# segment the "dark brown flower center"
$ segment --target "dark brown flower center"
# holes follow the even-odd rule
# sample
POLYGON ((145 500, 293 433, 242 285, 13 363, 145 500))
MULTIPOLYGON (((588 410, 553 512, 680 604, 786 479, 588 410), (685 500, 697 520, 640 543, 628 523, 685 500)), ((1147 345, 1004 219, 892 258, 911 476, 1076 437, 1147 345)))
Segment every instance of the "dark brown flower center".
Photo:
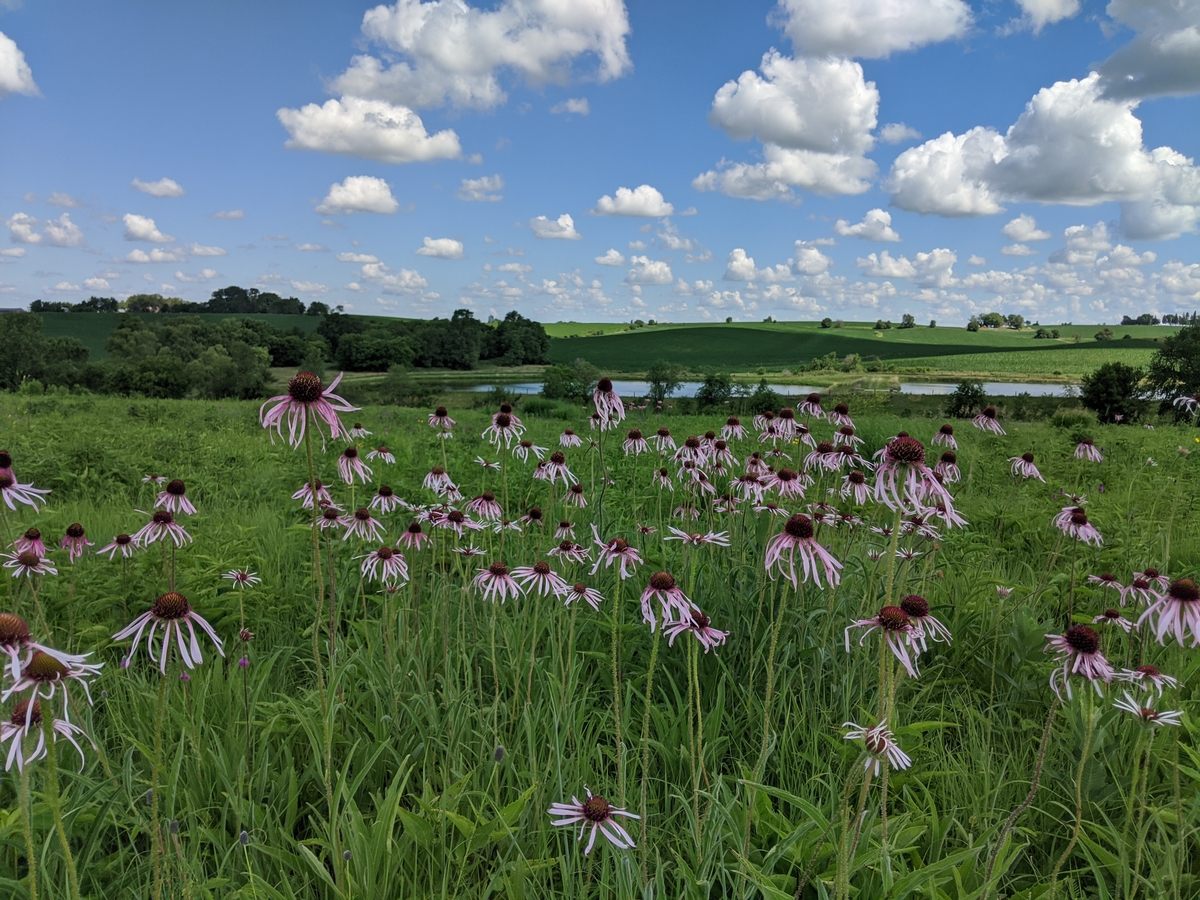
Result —
POLYGON ((582 485, 577 483, 571 486, 570 490, 571 494, 582 495, 584 491, 582 485))
POLYGON ((582 813, 585 819, 594 823, 602 823, 610 818, 612 808, 605 798, 598 795, 592 795, 582 805, 582 813))
POLYGON ((663 467, 658 470, 658 474, 660 478, 666 478, 669 476, 669 472, 667 468, 663 467))
POLYGON ((930 610, 929 605, 926 599, 918 595, 913 594, 903 598, 900 603, 900 609, 909 616, 915 618, 922 618, 928 616, 930 610))
POLYGON ((563 434, 567 436, 574 436, 575 434, 574 430, 572 429, 568 428, 564 430, 563 434))
POLYGON ((725 451, 728 446, 726 441, 718 439, 714 443, 714 448, 719 452, 725 451))
POLYGON ((846 415, 849 413, 849 409, 848 404, 843 402, 835 405, 834 409, 834 413, 840 415, 846 415))
POLYGON ((851 484, 858 485, 864 485, 866 480, 864 473, 858 470, 852 470, 848 476, 848 480, 851 484))
POLYGON ((997 409, 993 406, 989 406, 983 409, 982 414, 985 418, 991 419, 995 419, 997 416, 997 409))
POLYGON ((660 438, 665 438, 670 437, 670 432, 669 428, 661 427, 657 430, 656 435, 660 438))
POLYGON ((315 374, 308 372, 300 372, 290 379, 288 387, 288 393, 291 398, 299 403, 310 404, 321 398, 323 386, 320 378, 315 374))
POLYGON ((923 445, 917 440, 907 436, 896 438, 887 445, 887 453, 890 458, 898 462, 913 465, 923 464, 925 460, 925 453, 923 445))
POLYGON ((168 592, 156 598, 152 606, 151 612, 154 617, 161 620, 175 620, 187 616, 190 611, 190 605, 184 596, 176 592, 168 592))
POLYGON ((1065 631, 1064 638, 1067 644, 1077 653, 1088 655, 1097 653, 1100 646, 1100 637, 1094 629, 1083 625, 1072 625, 1065 631))
POLYGON ((602 393, 611 393, 613 390, 613 382, 607 377, 601 377, 597 384, 597 389, 602 393))
POLYGON ((888 631, 901 631, 909 625, 909 619, 908 615, 902 608, 894 606, 885 606, 879 611, 878 620, 882 628, 888 631))
POLYGON ((1168 588, 1168 595, 1175 601, 1194 603, 1200 600, 1200 587, 1198 587, 1196 582, 1189 578, 1181 578, 1172 582, 1168 588))
POLYGON ((803 514, 794 514, 785 522, 784 530, 788 535, 796 539, 803 540, 807 540, 813 538, 815 534, 815 529, 811 519, 807 516, 803 514))
POLYGON ((815 448, 815 452, 819 454, 829 454, 834 452, 835 448, 833 443, 829 441, 820 441, 815 448))
POLYGON ((332 522, 339 518, 339 514, 337 510, 330 507, 327 507, 322 510, 322 516, 324 520, 332 522))
POLYGON ((943 424, 939 430, 940 434, 948 436, 952 436, 954 433, 954 429, 952 425, 948 424, 943 424))
POLYGON ((1160 571, 1154 568, 1146 568, 1143 573, 1144 577, 1152 580, 1160 577, 1160 571))
POLYGON ((1153 678, 1161 675, 1161 671, 1155 666, 1147 664, 1139 666, 1135 670, 1138 674, 1148 678, 1153 678))
POLYGON ((543 517, 543 513, 541 509, 537 507, 534 507, 529 509, 527 516, 532 521, 541 521, 543 517))
POLYGON ((360 507, 354 512, 354 517, 357 521, 366 522, 372 518, 368 508, 360 507))
POLYGON ((495 562, 489 566, 488 571, 493 577, 499 578, 508 576, 509 572, 508 568, 504 562, 495 562))
POLYGON ((442 418, 447 416, 448 412, 447 408, 443 406, 440 406, 435 409, 435 417, 442 418))
POLYGON ((27 551, 19 554, 17 558, 18 563, 23 567, 30 568, 38 566, 41 560, 37 553, 31 551, 27 551))
POLYGON ((13 478, 6 474, 0 474, 0 491, 6 490, 12 487, 15 483, 13 478))
POLYGON ((0 450, 0 468, 6 469, 11 468, 13 461, 11 454, 5 450, 0 450))
POLYGON ((855 436, 855 428, 850 425, 846 425, 839 428, 838 433, 846 437, 851 437, 855 436))
POLYGON ((504 413, 496 414, 495 421, 495 426, 500 429, 505 429, 510 427, 512 422, 511 415, 504 413))
POLYGON ((173 524, 173 514, 168 510, 160 510, 153 513, 152 518, 152 523, 160 525, 169 525, 173 524))
POLYGON ((695 450, 699 449, 701 447, 701 443, 698 437, 690 436, 685 441, 685 445, 688 449, 695 450))
POLYGON ((887 742, 881 733, 870 731, 864 737, 864 743, 869 752, 875 756, 881 756, 886 752, 887 746, 887 742))
POLYGON ((548 563, 539 560, 533 567, 535 573, 540 576, 545 576, 551 574, 551 569, 548 563))
POLYGON ((377 494, 381 497, 385 497, 385 498, 394 496, 394 491, 389 485, 381 485, 378 489, 377 494))
POLYGON ((1094 441, 1089 438, 1085 438, 1080 441, 1080 445, 1091 447, 1089 446, 1094 446, 1094 441))
POLYGON ((358 454, 357 448, 352 446, 348 446, 343 452, 343 456, 348 459, 353 459, 357 458, 358 454))
POLYGON ((1120 611, 1116 609, 1108 609, 1103 614, 1104 618, 1115 621, 1122 618, 1122 615, 1120 611))
POLYGON ((1027 464, 1032 464, 1034 461, 1034 454, 1030 452, 1025 452, 1027 453, 1022 454, 1021 459, 1027 464))
POLYGON ((506 402, 500 404, 499 408, 499 412, 503 414, 510 414, 513 412, 513 408, 511 404, 506 402))
POLYGON ((794 420, 795 416, 794 410, 789 407, 782 407, 778 412, 778 417, 783 420, 794 420))
POLYGON ((422 525, 418 522, 414 521, 408 526, 407 531, 410 534, 422 534, 422 525))
POLYGON ((25 539, 31 541, 37 541, 41 539, 41 533, 39 529, 35 527, 30 527, 25 531, 24 536, 25 539))
POLYGON ((957 454, 953 451, 945 451, 941 456, 940 461, 948 465, 956 465, 957 461, 957 454))
POLYGON ((75 539, 79 539, 85 537, 85 531, 83 527, 80 523, 73 523, 68 526, 65 533, 68 538, 75 539))
POLYGON ((550 456, 550 463, 557 466, 561 466, 565 464, 565 454, 559 451, 555 451, 550 456))
POLYGON ((381 560, 386 561, 392 559, 394 555, 394 551, 385 546, 379 548, 376 552, 377 557, 381 560))
POLYGON ((28 715, 30 726, 41 725, 42 719, 40 701, 34 699, 32 712, 29 710, 30 700, 22 700, 16 704, 10 717, 10 724, 15 726, 24 727, 26 723, 26 718, 28 715))
POLYGON ((735 416, 730 416, 727 419, 726 425, 732 427, 736 427, 740 425, 740 419, 735 416))
POLYGON ((628 440, 633 441, 639 441, 643 439, 643 433, 638 429, 630 429, 627 435, 628 440))
POLYGON ((519 446, 523 449, 528 450, 533 447, 533 442, 528 439, 523 439, 519 442, 519 446))
POLYGON ((693 608, 690 613, 694 626, 700 629, 705 629, 709 627, 711 623, 711 618, 699 610, 693 608))
POLYGON ((781 468, 776 475, 776 476, 779 481, 787 483, 793 481, 797 478, 797 473, 787 468, 781 468))
POLYGON ((446 519, 453 524, 460 524, 464 522, 466 517, 460 510, 452 510, 446 515, 446 519))
POLYGON ((629 546, 628 542, 621 538, 617 538, 612 542, 611 547, 612 550, 618 553, 623 553, 628 550, 629 546))
POLYGON ((30 640, 31 632, 26 622, 17 615, 10 613, 0 613, 0 646, 13 647, 20 646, 30 640))
POLYGON ((649 579, 650 586, 657 591, 670 591, 676 588, 676 581, 671 574, 664 572, 656 572, 649 579))

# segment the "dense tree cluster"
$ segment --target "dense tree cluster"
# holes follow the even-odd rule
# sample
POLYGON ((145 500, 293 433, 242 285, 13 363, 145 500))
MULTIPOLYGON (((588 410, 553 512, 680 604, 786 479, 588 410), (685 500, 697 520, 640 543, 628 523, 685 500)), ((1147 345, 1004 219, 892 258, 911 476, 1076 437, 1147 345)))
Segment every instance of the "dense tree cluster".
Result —
POLYGON ((109 297, 93 297, 77 303, 35 300, 30 304, 30 311, 36 313, 65 312, 99 313, 120 312, 201 314, 206 313, 243 314, 293 314, 326 315, 330 311, 327 304, 316 300, 307 306, 295 297, 283 297, 273 292, 230 286, 213 291, 208 301, 196 302, 156 294, 135 294, 122 301, 109 297))

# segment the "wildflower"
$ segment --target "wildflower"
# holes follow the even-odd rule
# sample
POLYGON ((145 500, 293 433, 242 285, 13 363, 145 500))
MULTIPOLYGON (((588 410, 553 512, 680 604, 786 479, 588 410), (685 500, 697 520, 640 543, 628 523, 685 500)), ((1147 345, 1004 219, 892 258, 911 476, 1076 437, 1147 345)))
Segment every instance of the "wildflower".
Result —
POLYGON ((835 437, 840 439, 843 443, 855 446, 860 445, 864 443, 863 439, 857 436, 855 427, 852 425, 842 425, 835 433, 835 437))
POLYGON ((898 606, 908 617, 914 628, 912 643, 915 648, 919 643, 922 653, 927 649, 926 638, 936 641, 944 641, 948 644, 951 640, 951 633, 947 627, 931 615, 928 601, 923 597, 914 594, 903 597, 898 606))
POLYGON ((547 448, 536 446, 530 439, 521 439, 513 450, 514 455, 519 457, 522 462, 528 462, 529 457, 532 453, 536 460, 541 460, 547 452, 547 448))
POLYGON ((853 423, 849 415, 849 405, 840 401, 828 415, 829 422, 836 427, 850 425, 852 427, 853 423))
POLYGON ((396 460, 395 457, 386 446, 382 445, 366 454, 366 459, 372 461, 378 459, 387 464, 394 464, 396 460))
POLYGON ((151 625, 147 641, 147 651, 152 659, 158 657, 161 673, 165 676, 168 654, 173 643, 177 645, 180 659, 188 669, 202 663, 201 647, 196 635, 195 626, 199 626, 213 642, 218 653, 223 656, 222 642, 207 621, 193 610, 185 597, 177 592, 168 592, 155 599, 150 610, 137 618, 125 628, 113 635, 113 640, 120 641, 133 637, 131 650, 123 665, 127 665, 136 653, 147 625, 151 625), (161 625, 162 635, 161 653, 156 650, 154 642, 156 631, 161 625), (184 629, 185 625, 188 633, 185 638, 184 629))
POLYGON ((118 552, 125 558, 130 558, 138 547, 130 535, 122 533, 115 536, 111 542, 103 547, 96 551, 97 555, 108 553, 111 561, 118 552))
POLYGON ((558 826, 581 824, 578 840, 582 840, 585 831, 591 824, 591 831, 584 853, 589 856, 598 832, 618 849, 629 849, 635 846, 633 839, 624 828, 613 817, 622 816, 639 820, 638 815, 613 807, 605 798, 593 794, 585 787, 587 798, 582 804, 573 795, 570 803, 553 803, 547 812, 557 819, 551 825, 558 826))
POLYGON ((1131 683, 1148 692, 1156 691, 1158 697, 1162 696, 1165 688, 1177 688, 1178 682, 1176 678, 1163 674, 1156 666, 1145 664, 1133 670, 1123 670, 1117 673, 1117 679, 1131 683))
POLYGON ((312 509, 315 497, 317 503, 322 506, 332 503, 332 498, 328 490, 320 480, 315 480, 310 483, 306 482, 299 490, 292 495, 292 499, 302 501, 302 507, 306 509, 312 509))
POLYGON ((523 429, 515 425, 513 416, 509 413, 498 413, 493 416, 491 425, 482 433, 482 437, 490 441, 498 451, 502 441, 506 449, 510 448, 514 440, 519 440, 523 429))
POLYGON ((805 400, 798 406, 798 412, 804 415, 819 419, 823 418, 825 414, 822 408, 820 394, 815 392, 809 394, 805 400))
POLYGON ((972 424, 981 431, 986 431, 998 435, 1004 435, 1005 432, 998 422, 997 417, 997 409, 993 406, 987 406, 979 414, 972 419, 972 424))
POLYGON ((492 521, 500 519, 503 511, 494 494, 491 490, 485 490, 482 494, 468 502, 465 509, 485 521, 492 521))
POLYGON ((542 596, 549 594, 560 595, 567 592, 570 588, 564 579, 554 573, 549 564, 543 561, 538 561, 531 567, 518 567, 513 570, 513 574, 520 583, 522 588, 526 593, 533 591, 542 596))
POLYGON ((1158 711, 1135 700, 1129 693, 1125 692, 1122 698, 1114 702, 1114 707, 1138 717, 1144 724, 1150 727, 1175 726, 1181 725, 1182 711, 1158 711))
POLYGON ((435 465, 425 477, 423 481, 423 486, 437 494, 441 494, 445 493, 447 489, 453 486, 453 483, 443 467, 435 465))
POLYGON ((597 413, 604 419, 615 423, 623 420, 625 416, 625 405, 614 389, 612 381, 607 377, 601 377, 593 393, 593 401, 597 413))
POLYGON ((436 527, 453 530, 458 537, 463 537, 464 529, 474 531, 482 530, 483 525, 468 517, 460 510, 452 509, 431 523, 436 527))
POLYGON ((1060 686, 1065 686, 1068 700, 1072 698, 1070 676, 1077 674, 1086 678, 1101 694, 1101 683, 1107 684, 1114 679, 1116 674, 1100 651, 1100 638, 1096 631, 1085 625, 1071 625, 1063 635, 1046 635, 1047 641, 1046 650, 1054 649, 1061 664, 1051 676, 1050 686, 1061 697, 1060 686))
POLYGON ((323 531, 342 525, 341 509, 333 504, 322 508, 318 523, 319 529, 323 531))
POLYGON ((520 596, 523 591, 521 587, 512 577, 507 566, 502 562, 494 562, 488 568, 479 570, 473 581, 473 585, 482 592, 482 596, 486 600, 490 599, 494 603, 497 597, 503 604, 510 595, 515 599, 520 596))
POLYGON ((352 439, 360 439, 370 435, 373 433, 368 430, 359 422, 355 422, 352 428, 348 432, 348 436, 352 439))
POLYGON ((1013 589, 1011 588, 997 585, 996 589, 999 599, 1007 599, 1012 593, 1013 589))
POLYGON ((1012 463, 1012 475, 1027 478, 1036 478, 1044 483, 1045 481, 1034 463, 1034 454, 1031 452, 1026 452, 1020 456, 1009 458, 1010 463, 1012 463))
POLYGON ((627 436, 622 445, 626 457, 631 453, 638 455, 645 452, 649 452, 649 446, 645 439, 641 430, 635 428, 628 431, 627 436))
POLYGON ((342 373, 325 389, 318 375, 301 371, 290 379, 286 394, 270 398, 260 408, 260 421, 263 427, 269 429, 273 427, 281 438, 284 419, 289 423, 289 444, 296 448, 303 441, 307 424, 310 420, 320 434, 322 422, 328 428, 330 439, 339 439, 346 431, 338 416, 338 412, 349 412, 358 410, 333 392, 342 378, 342 373), (278 404, 267 412, 266 407, 273 403, 278 404))
POLYGON ((524 431, 525 427, 522 421, 517 415, 512 404, 503 401, 499 406, 498 411, 492 415, 493 423, 501 415, 506 415, 510 417, 512 427, 517 431, 518 435, 524 431))
POLYGON ((736 513, 738 506, 743 501, 739 498, 726 494, 715 499, 714 504, 714 511, 720 514, 732 513, 736 513))
POLYGON ((1191 578, 1179 578, 1169 584, 1165 593, 1143 612, 1137 623, 1139 627, 1146 618, 1155 618, 1154 630, 1160 644, 1164 643, 1164 637, 1170 632, 1181 646, 1185 645, 1186 632, 1190 630, 1193 638, 1191 646, 1200 646, 1200 586, 1191 578))
POLYGON ((772 502, 756 504, 753 509, 756 514, 765 512, 771 515, 777 516, 786 517, 791 515, 789 511, 772 502))
POLYGON ((1157 595, 1148 579, 1141 577, 1139 572, 1128 586, 1122 588, 1120 594, 1120 601, 1123 607, 1130 598, 1144 603, 1154 603, 1157 599, 1157 595))
POLYGON ((580 600, 587 602, 594 609, 598 611, 603 600, 603 598, 599 591, 582 583, 577 583, 572 586, 562 595, 564 598, 564 605, 568 606, 573 602, 580 600))
POLYGON ((1093 575, 1087 576, 1090 583, 1098 584, 1105 589, 1111 588, 1116 590, 1123 596, 1125 588, 1120 583, 1114 576, 1108 573, 1105 573, 1099 576, 1093 575))
POLYGON ((606 568, 616 565, 622 579, 630 577, 638 565, 643 563, 638 551, 622 538, 615 538, 607 542, 601 540, 596 527, 593 523, 592 528, 594 542, 599 549, 597 559, 590 573, 594 576, 602 565, 606 568))
POLYGON ((170 539, 176 547, 180 547, 185 543, 193 541, 191 537, 174 519, 172 512, 168 510, 156 510, 152 515, 150 521, 131 537, 133 542, 141 547, 145 547, 156 541, 170 539))
POLYGON ((915 662, 909 651, 910 644, 916 650, 917 630, 904 610, 895 606, 884 606, 875 618, 855 621, 844 630, 846 651, 850 653, 850 631, 855 628, 866 628, 860 639, 860 647, 871 631, 880 630, 887 647, 912 678, 919 677, 915 662))
POLYGON ((753 474, 748 474, 733 478, 733 486, 743 499, 753 501, 760 501, 767 487, 758 476, 753 474))
POLYGON ((954 450, 948 450, 943 452, 938 462, 934 468, 934 474, 942 477, 946 482, 955 483, 961 479, 961 472, 957 464, 957 456, 954 450))
POLYGON ((885 446, 883 456, 876 474, 876 499, 893 509, 901 507, 906 499, 933 498, 946 504, 949 509, 952 505, 952 498, 925 463, 925 450, 919 441, 910 437, 898 437, 885 446))
POLYGON ((578 447, 582 445, 582 440, 571 428, 566 428, 560 436, 560 446, 565 448, 578 447))
POLYGON ((811 577, 818 588, 822 587, 821 573, 822 569, 830 586, 836 585, 840 579, 838 572, 842 567, 814 538, 815 530, 812 519, 804 514, 795 514, 788 519, 781 533, 770 540, 765 555, 765 568, 773 578, 776 567, 796 588, 798 583, 794 557, 799 554, 802 567, 800 579, 806 581, 811 577), (784 572, 784 562, 788 567, 784 572))
POLYGON ((431 540, 430 536, 424 533, 420 522, 414 521, 409 526, 400 536, 398 543, 410 550, 419 551, 425 543, 431 540))
POLYGON ((11 511, 16 509, 16 503, 21 503, 31 506, 36 510, 38 502, 44 502, 44 496, 49 493, 50 489, 38 489, 29 484, 19 484, 12 474, 0 474, 0 496, 11 511))
POLYGON ((499 462, 492 462, 487 460, 482 457, 476 457, 475 462, 483 468, 489 470, 499 470, 501 467, 499 462))
POLYGON ((656 470, 652 480, 653 484, 662 489, 666 489, 673 492, 673 485, 668 468, 663 467, 656 470))
POLYGON ((811 434, 809 427, 803 423, 797 422, 795 430, 796 437, 793 439, 793 443, 802 443, 810 448, 815 447, 815 441, 811 434))
POLYGON ((565 455, 560 451, 552 452, 546 462, 547 479, 552 485, 560 479, 565 487, 572 484, 577 480, 567 465, 565 455))
POLYGON ((1171 580, 1169 577, 1153 567, 1148 567, 1143 571, 1134 573, 1134 579, 1141 578, 1156 584, 1161 588, 1167 588, 1171 580))
POLYGON ((522 529, 521 525, 516 522, 511 521, 507 519, 503 519, 492 524, 492 529, 494 533, 499 534, 505 531, 514 531, 521 534, 522 529))
POLYGON ((5 450, 0 450, 0 474, 14 477, 12 467, 13 459, 9 451, 5 450))
POLYGON ((167 481, 165 476, 154 474, 150 474, 145 476, 141 479, 143 483, 161 484, 167 481))
POLYGON ((724 440, 742 440, 745 436, 745 430, 737 416, 730 416, 721 431, 721 435, 724 440))
POLYGON ((528 525, 535 525, 542 526, 544 521, 544 513, 540 507, 531 507, 526 514, 518 519, 518 522, 528 525))
POLYGON ((261 578, 256 574, 244 569, 232 570, 222 574, 222 578, 230 580, 234 587, 243 588, 251 587, 261 583, 261 578))
POLYGON ((1102 545, 1103 539, 1097 529, 1091 524, 1085 511, 1079 506, 1065 507, 1053 520, 1054 524, 1065 534, 1070 537, 1098 547, 1102 545))
POLYGON ((1200 393, 1191 396, 1185 395, 1178 397, 1173 401, 1173 405, 1179 408, 1189 414, 1196 414, 1200 407, 1200 393))
POLYGON ((695 436, 690 436, 685 439, 683 444, 673 456, 674 461, 679 462, 690 461, 694 463, 703 463, 707 456, 707 452, 699 438, 695 436))
POLYGON ((22 666, 28 665, 34 653, 44 653, 68 668, 82 668, 89 654, 77 655, 68 654, 34 641, 27 623, 17 615, 10 613, 0 613, 0 652, 8 657, 8 669, 14 681, 19 679, 22 666), (21 656, 23 652, 24 656, 23 662, 21 656))
POLYGON ((953 425, 947 423, 942 425, 938 432, 934 436, 931 441, 931 446, 945 446, 952 450, 958 450, 957 442, 954 436, 954 429, 953 425))
POLYGON ((548 555, 563 559, 564 561, 574 563, 583 563, 588 557, 589 553, 588 549, 570 540, 563 539, 558 546, 548 551, 548 555))
POLYGON ((804 468, 807 472, 813 469, 832 472, 840 469, 840 462, 834 444, 829 441, 822 441, 805 457, 804 468))
MULTIPOLYGON (((41 702, 36 699, 26 699, 17 703, 8 719, 0 724, 0 744, 11 744, 8 749, 5 767, 6 771, 10 770, 14 762, 22 773, 25 766, 47 755, 43 724, 41 702), (22 753, 25 739, 36 734, 37 738, 35 745, 27 756, 22 753)), ((64 719, 54 717, 51 725, 52 737, 56 742, 60 735, 68 740, 80 754, 82 772, 85 762, 83 749, 75 739, 75 735, 87 736, 83 729, 64 719)))
POLYGON ((443 406, 439 406, 428 416, 428 423, 430 427, 446 430, 452 429, 456 425, 456 421, 449 416, 447 408, 443 406))
POLYGON ((1084 438, 1078 443, 1073 455, 1074 459, 1081 460, 1086 460, 1097 463, 1103 463, 1103 456, 1101 452, 1090 438, 1084 438))
MULTIPOLYGON (((470 545, 451 548, 451 552, 455 553, 465 558, 470 558, 485 555, 485 551, 470 545)), ((395 589, 389 589, 390 592, 395 589)))
POLYGON ((386 545, 381 547, 359 558, 363 560, 361 567, 362 575, 373 580, 377 579, 386 585, 393 584, 397 581, 408 581, 409 575, 406 562, 402 554, 386 545))
POLYGON ((1135 624, 1125 618, 1119 609, 1109 609, 1093 619, 1093 624, 1102 624, 1113 625, 1122 628, 1127 634, 1131 631, 1135 624))
POLYGON ((586 508, 587 502, 582 485, 577 483, 571 486, 562 498, 562 502, 580 509, 586 508))
POLYGON ((685 532, 674 527, 670 527, 671 535, 663 539, 669 541, 680 541, 691 546, 699 546, 707 544, 713 544, 721 546, 730 546, 730 540, 727 532, 710 532, 703 534, 685 532))
POLYGON ((17 553, 32 553, 38 557, 42 557, 46 555, 46 548, 40 530, 35 527, 29 527, 14 543, 14 547, 17 553))
POLYGON ((794 470, 782 468, 776 472, 769 474, 761 480, 768 490, 774 489, 781 500, 792 498, 803 499, 805 487, 799 476, 794 470))
POLYGON ((374 518, 368 508, 360 507, 351 515, 338 517, 337 522, 347 529, 342 539, 347 540, 354 537, 375 542, 382 541, 384 536, 382 524, 374 518))
POLYGON ((387 514, 403 506, 403 501, 395 495, 394 490, 388 485, 380 485, 375 494, 372 498, 369 505, 370 509, 378 509, 381 514, 387 514))
POLYGON ((346 447, 338 459, 337 463, 339 472, 346 484, 353 484, 356 475, 364 485, 369 482, 372 475, 372 471, 359 456, 357 447, 351 445, 346 447))
POLYGON ((884 763, 896 769, 908 769, 912 763, 911 758, 901 751, 895 742, 893 734, 887 729, 886 719, 874 726, 862 727, 853 722, 845 722, 842 727, 850 729, 843 737, 847 740, 863 740, 867 753, 864 770, 874 770, 873 775, 878 776, 884 763))
POLYGON ((558 540, 574 539, 574 525, 568 520, 563 518, 559 523, 555 531, 554 537, 558 540))
POLYGON ((652 601, 657 599, 660 604, 662 619, 665 625, 672 617, 670 612, 675 609, 685 614, 691 607, 690 601, 679 587, 674 577, 669 572, 659 571, 651 576, 645 589, 641 595, 640 600, 644 622, 650 627, 651 632, 655 631, 657 621, 652 606, 652 601))
POLYGON ((656 449, 661 452, 672 451, 676 450, 676 444, 671 434, 670 429, 664 426, 657 429, 655 435, 650 439, 654 444, 656 449))
POLYGON ((706 653, 725 643, 729 632, 724 632, 712 627, 710 618, 698 609, 691 607, 681 614, 680 621, 664 621, 664 633, 668 635, 668 645, 673 646, 674 639, 684 633, 691 633, 702 645, 706 653))

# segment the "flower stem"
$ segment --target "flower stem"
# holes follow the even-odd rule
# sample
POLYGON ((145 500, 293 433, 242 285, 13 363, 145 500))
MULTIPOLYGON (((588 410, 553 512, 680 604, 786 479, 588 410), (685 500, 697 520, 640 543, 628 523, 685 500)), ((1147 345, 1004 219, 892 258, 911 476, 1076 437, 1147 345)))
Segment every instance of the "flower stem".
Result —
POLYGON ((53 716, 49 712, 43 718, 42 724, 47 750, 47 787, 48 803, 51 809, 55 827, 63 850, 69 885, 68 900, 78 900, 80 893, 77 871, 67 835, 63 818, 60 788, 57 769, 56 735, 53 729, 53 716))
POLYGON ((620 572, 616 571, 614 575, 615 579, 614 596, 611 624, 611 644, 614 718, 615 722, 616 758, 619 792, 622 807, 625 803, 625 797, 621 708, 621 690, 619 674, 619 630, 621 607, 621 591, 622 581, 620 572))
POLYGON ((161 900, 165 850, 159 825, 159 808, 160 804, 159 787, 162 772, 163 732, 169 678, 164 673, 160 678, 156 703, 156 720, 150 791, 151 807, 151 831, 153 862, 153 900, 161 900))
POLYGON ((1056 895, 1059 874, 1077 843, 1082 824, 1082 810, 1083 802, 1082 795, 1084 770, 1089 756, 1096 718, 1093 709, 1092 693, 1088 691, 1085 695, 1088 699, 1084 709, 1087 722, 1083 746, 1075 780, 1075 798, 1074 823, 1070 839, 1066 848, 1056 863, 1051 876, 1050 899, 1056 895))
POLYGON ((640 811, 642 824, 640 837, 641 869, 643 885, 646 881, 648 848, 647 844, 648 822, 647 810, 648 792, 649 738, 653 680, 658 656, 661 637, 661 629, 655 629, 647 680, 641 742, 641 794, 640 811))
POLYGON ((30 782, 30 767, 22 765, 21 769, 19 803, 26 849, 30 900, 37 900, 38 896, 37 883, 37 865, 32 826, 32 794, 30 782))

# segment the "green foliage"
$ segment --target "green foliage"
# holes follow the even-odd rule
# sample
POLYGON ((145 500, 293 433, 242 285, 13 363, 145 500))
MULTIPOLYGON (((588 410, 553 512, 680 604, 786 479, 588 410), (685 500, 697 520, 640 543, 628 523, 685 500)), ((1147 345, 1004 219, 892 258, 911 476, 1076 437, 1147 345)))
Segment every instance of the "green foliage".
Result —
POLYGON ((1109 328, 1105 327, 1094 335, 1095 341, 1108 341, 1113 340, 1115 336, 1113 331, 1109 328))
POLYGON ((600 375, 599 370, 584 359, 576 359, 572 364, 551 366, 544 370, 543 379, 542 395, 548 399, 565 400, 581 405, 586 404, 591 398, 600 375))
POLYGON ((915 318, 912 314, 906 313, 902 317, 900 325, 898 327, 901 329, 909 329, 917 327, 915 318))
POLYGON ((697 406, 701 411, 725 405, 733 398, 735 387, 731 377, 726 373, 711 373, 705 377, 695 396, 697 406))
POLYGON ((646 379, 650 385, 648 395, 651 400, 661 402, 673 394, 677 390, 685 375, 685 370, 678 364, 659 359, 646 371, 646 379))
POLYGON ((1175 334, 1164 339, 1149 364, 1146 380, 1150 394, 1161 401, 1163 410, 1178 396, 1200 393, 1200 324, 1195 323, 1181 329, 1175 334))
POLYGON ((1093 372, 1083 377, 1081 387, 1081 400, 1084 406, 1096 413, 1101 423, 1111 423, 1121 421, 1128 423, 1136 420, 1146 410, 1145 389, 1141 386, 1145 375, 1144 370, 1119 363, 1106 363, 1093 372))
POLYGON ((1005 323, 1009 329, 1019 330, 1025 326, 1025 319, 1023 315, 1017 314, 1010 314, 1005 317, 1005 323))
POLYGON ((412 371, 408 366, 401 364, 391 364, 379 390, 385 401, 397 405, 415 407, 423 407, 432 405, 438 390, 432 385, 414 378, 412 371))
MULTIPOLYGON (((541 324, 531 320, 512 310, 502 319, 494 330, 485 337, 481 353, 483 359, 496 360, 500 365, 511 366, 545 363, 550 340, 541 324)), ((640 328, 645 324, 639 320, 633 324, 640 328)))
POLYGON ((762 379, 754 391, 745 399, 744 408, 752 414, 758 414, 770 410, 775 410, 783 405, 783 398, 776 392, 768 387, 766 380, 762 379))
POLYGON ((1006 324, 1006 319, 1002 314, 995 312, 987 312, 980 319, 981 324, 985 327, 990 328, 1003 328, 1006 324))
POLYGON ((25 379, 38 379, 42 384, 59 385, 71 385, 79 383, 87 362, 88 352, 77 339, 68 337, 44 338, 42 332, 42 319, 33 313, 15 312, 0 314, 0 390, 17 390, 25 379))
POLYGON ((971 418, 987 405, 987 399, 982 386, 979 382, 967 380, 959 383, 947 402, 946 415, 957 418, 971 418))
POLYGON ((976 333, 979 332, 982 323, 978 316, 971 316, 967 324, 966 328, 968 332, 976 333))
POLYGON ((827 317, 822 319, 820 323, 820 327, 824 329, 831 328, 833 327, 833 321, 831 318, 827 317))

